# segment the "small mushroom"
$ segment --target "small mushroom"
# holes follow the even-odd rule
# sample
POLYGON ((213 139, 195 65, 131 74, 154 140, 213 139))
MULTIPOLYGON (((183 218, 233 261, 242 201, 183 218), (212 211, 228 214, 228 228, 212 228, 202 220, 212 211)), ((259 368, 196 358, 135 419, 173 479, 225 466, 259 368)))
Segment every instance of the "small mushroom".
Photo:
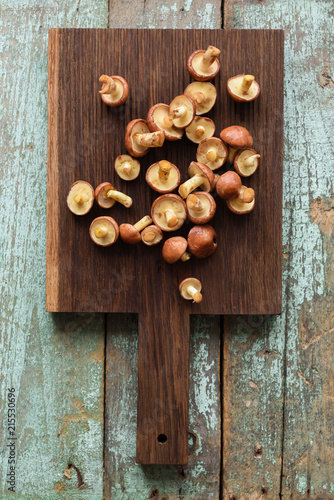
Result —
POLYGON ((201 291, 202 287, 201 283, 198 279, 194 278, 187 278, 180 283, 179 287, 180 293, 183 298, 187 300, 193 300, 194 303, 200 303, 202 300, 202 296, 201 291))
POLYGON ((248 130, 242 126, 238 126, 234 125, 226 128, 221 131, 220 136, 223 141, 229 145, 229 149, 227 161, 228 162, 232 163, 237 153, 238 149, 247 149, 252 148, 253 144, 253 139, 248 130))
POLYGON ((93 205, 94 199, 94 190, 90 183, 80 180, 72 184, 67 197, 67 204, 69 209, 73 214, 78 215, 84 215, 88 213, 91 209, 93 205))
POLYGON ((188 248, 191 254, 198 258, 205 258, 210 256, 216 251, 217 247, 217 235, 215 230, 212 226, 208 225, 195 225, 190 231, 188 235, 188 248))
POLYGON ((177 188, 180 182, 180 174, 179 170, 175 165, 170 162, 166 160, 162 160, 151 165, 148 169, 145 177, 148 184, 151 188, 157 192, 162 193, 167 193, 171 192, 177 188))
POLYGON ((240 176, 244 177, 248 177, 252 175, 257 170, 259 162, 260 155, 256 153, 255 149, 245 149, 247 150, 242 150, 238 152, 234 160, 234 165, 235 169, 240 176))
POLYGON ((107 209, 112 207, 116 201, 120 203, 127 208, 130 208, 132 205, 132 198, 128 196, 123 193, 116 190, 112 184, 108 182, 104 182, 99 185, 95 190, 95 198, 100 207, 107 209))
POLYGON ((250 212, 254 209, 255 203, 255 194, 253 188, 247 188, 246 186, 242 185, 240 190, 238 196, 226 200, 227 205, 230 210, 236 214, 246 214, 250 212))
POLYGON ((118 156, 115 161, 114 167, 116 172, 120 178, 124 180, 129 181, 136 179, 139 175, 140 171, 140 165, 139 161, 126 154, 118 156))
POLYGON ((159 103, 150 108, 147 117, 147 123, 149 128, 151 132, 158 131, 163 131, 165 135, 166 140, 175 141, 181 139, 185 130, 178 128, 177 129, 174 125, 172 120, 169 115, 169 106, 163 103, 159 103))
POLYGON ((239 214, 246 214, 253 210, 255 203, 255 194, 253 189, 243 186, 240 177, 236 172, 228 171, 219 178, 216 185, 217 194, 223 199, 227 200, 228 208, 233 212, 239 214))
POLYGON ((197 151, 196 157, 197 161, 206 165, 213 171, 219 169, 225 162, 227 158, 228 154, 228 149, 224 143, 219 138, 211 137, 200 142, 197 151))
POLYGON ((213 79, 218 73, 220 69, 220 65, 217 57, 220 53, 219 49, 215 47, 210 45, 206 50, 197 50, 191 54, 188 60, 187 67, 188 71, 193 78, 198 81, 207 81, 213 79))
POLYGON ((118 238, 119 234, 119 228, 117 223, 112 217, 106 216, 102 216, 94 219, 91 224, 89 229, 89 233, 92 240, 97 245, 106 247, 111 245, 115 243, 118 238))
POLYGON ((209 112, 215 104, 217 96, 217 91, 214 85, 208 82, 193 82, 186 87, 184 94, 190 97, 194 100, 196 108, 196 115, 202 115, 209 112))
POLYGON ((126 223, 121 224, 119 229, 120 231, 120 236, 122 240, 126 243, 131 244, 138 244, 141 240, 141 231, 152 223, 152 219, 148 214, 139 221, 133 225, 126 223))
POLYGON ((227 90, 231 98, 237 102, 249 102, 255 100, 259 96, 260 92, 260 88, 259 84, 255 81, 255 77, 252 75, 248 75, 240 74, 235 76, 228 79, 227 84, 227 90))
POLYGON ((160 130, 151 132, 146 121, 142 119, 135 119, 128 123, 125 134, 125 146, 127 150, 132 156, 137 157, 141 157, 148 153, 150 148, 156 147, 160 147, 163 145, 165 138, 164 132, 160 130))
POLYGON ((186 218, 186 207, 185 203, 178 195, 172 194, 164 194, 156 199, 152 204, 151 213, 152 218, 154 222, 158 227, 164 231, 168 232, 178 230, 183 224, 186 218))
POLYGON ((143 229, 141 233, 141 239, 144 244, 148 246, 152 246, 157 244, 162 240, 163 236, 163 234, 160 228, 155 225, 150 225, 143 229))
POLYGON ((211 220, 214 216, 216 212, 216 203, 213 197, 207 192, 200 191, 192 193, 187 197, 186 202, 188 219, 195 224, 204 224, 211 220))
POLYGON ((186 134, 188 139, 197 144, 198 144, 205 139, 213 136, 215 132, 215 124, 210 118, 198 116, 195 116, 193 121, 186 129, 186 134))
POLYGON ((174 98, 170 104, 169 109, 169 116, 172 122, 175 127, 183 129, 189 126, 193 120, 195 116, 196 112, 196 108, 195 103, 190 97, 183 94, 178 96, 174 98))
POLYGON ((214 175, 211 169, 205 165, 201 163, 192 161, 188 169, 188 174, 191 178, 179 186, 179 194, 185 199, 193 191, 199 187, 204 191, 211 192, 214 188, 214 175))
POLYGON ((180 260, 183 262, 185 262, 191 258, 191 254, 186 251, 188 244, 186 239, 180 236, 176 236, 168 239, 165 242, 162 249, 162 257, 167 263, 172 264, 180 260))
POLYGON ((125 102, 128 97, 129 93, 129 88, 127 82, 122 77, 118 76, 113 76, 101 75, 98 81, 102 83, 102 87, 99 92, 101 96, 102 101, 107 105, 113 107, 119 107, 125 102))

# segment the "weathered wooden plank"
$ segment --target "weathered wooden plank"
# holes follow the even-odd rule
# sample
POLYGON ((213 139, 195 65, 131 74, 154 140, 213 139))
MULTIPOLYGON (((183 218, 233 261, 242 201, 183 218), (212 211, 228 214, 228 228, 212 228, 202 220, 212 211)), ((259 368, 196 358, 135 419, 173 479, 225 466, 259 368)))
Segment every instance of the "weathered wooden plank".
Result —
POLYGON ((48 28, 55 26, 103 27, 107 25, 108 3, 101 1, 92 3, 85 0, 78 1, 11 2, 4 0, 1 4, 0 33, 1 57, 1 123, 0 127, 1 169, 1 257, 0 274, 1 289, 0 386, 1 441, 0 498, 33 498, 37 499, 70 498, 103 498, 103 427, 104 317, 92 315, 52 315, 45 313, 45 270, 47 88, 48 28), (8 471, 7 389, 14 387, 16 398, 16 496, 9 492, 6 475, 8 471), (64 474, 70 462, 79 472, 71 467, 68 480, 64 474), (85 490, 77 488, 82 482, 87 486, 85 490))
MULTIPOLYGON (((333 302, 333 170, 331 159, 333 155, 333 119, 334 85, 331 70, 334 29, 333 3, 325 1, 281 0, 274 2, 246 2, 226 0, 224 13, 225 27, 248 28, 282 28, 286 29, 285 60, 285 130, 283 253, 285 263, 283 271, 284 314, 278 318, 241 332, 242 319, 231 321, 228 330, 243 333, 226 345, 227 373, 235 368, 235 376, 246 382, 247 378, 260 387, 251 386, 249 391, 256 395, 256 412, 247 411, 230 430, 223 447, 227 455, 225 465, 225 488, 235 490, 237 498, 246 498, 249 492, 260 494, 262 479, 269 498, 277 494, 277 470, 281 462, 280 443, 282 413, 281 402, 284 396, 283 463, 282 492, 283 498, 301 498, 328 499, 334 497, 333 471, 333 378, 334 321, 333 302), (242 429, 248 429, 252 438, 249 448, 249 457, 256 441, 262 444, 262 459, 253 459, 234 474, 232 466, 239 460, 239 446, 246 434, 242 429), (232 356, 241 355, 241 361, 248 363, 248 367, 242 363, 236 366, 232 363, 232 356), (258 473, 265 459, 262 476, 258 473), (233 450, 231 443, 238 443, 233 450), (269 465, 267 459, 269 446, 269 465), (285 373, 282 365, 284 359, 285 373)), ((230 404, 225 410, 231 420, 235 414, 230 404)), ((228 393, 233 395, 239 385, 233 382, 228 393)), ((240 408, 241 399, 235 397, 230 401, 240 408)), ((246 398, 244 389, 240 398, 246 398)))

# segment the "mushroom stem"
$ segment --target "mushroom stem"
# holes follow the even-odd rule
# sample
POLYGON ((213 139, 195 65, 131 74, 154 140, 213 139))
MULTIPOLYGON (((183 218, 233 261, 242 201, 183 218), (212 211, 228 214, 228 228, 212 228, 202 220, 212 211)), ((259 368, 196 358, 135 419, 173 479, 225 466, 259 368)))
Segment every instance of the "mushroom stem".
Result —
POLYGON ((173 126, 173 122, 171 118, 167 115, 165 115, 163 119, 163 122, 166 128, 171 128, 173 126))
POLYGON ((199 125, 196 129, 195 132, 195 136, 199 138, 202 137, 205 131, 205 128, 203 126, 199 125))
POLYGON ((188 261, 191 257, 191 254, 190 253, 186 251, 180 258, 181 261, 184 262, 188 261))
POLYGON ((155 233, 152 231, 148 231, 143 235, 143 239, 147 242, 152 242, 155 238, 155 233))
POLYGON ((257 158, 260 158, 260 155, 258 154, 247 157, 243 162, 244 166, 247 167, 253 167, 257 158))
POLYGON ((197 174, 182 184, 179 188, 179 192, 182 198, 186 199, 188 195, 198 187, 202 185, 203 183, 203 176, 198 174, 197 174))
POLYGON ((244 75, 243 78, 241 85, 241 90, 244 94, 248 94, 250 88, 255 78, 253 75, 244 75))
POLYGON ((214 63, 217 57, 220 53, 220 51, 219 49, 215 47, 210 45, 207 49, 203 56, 202 63, 203 67, 208 68, 214 63))
POLYGON ((156 132, 146 133, 138 133, 134 134, 134 139, 137 144, 141 146, 149 148, 150 147, 161 147, 164 141, 164 132, 160 131, 154 131, 156 132))
POLYGON ((217 158, 217 152, 213 149, 209 149, 206 153, 206 157, 208 161, 212 162, 216 160, 217 158))
POLYGON ((254 200, 255 194, 254 190, 251 188, 247 188, 241 193, 239 193, 238 198, 241 202, 246 203, 250 203, 254 200))
POLYGON ((99 82, 101 82, 105 84, 101 90, 98 92, 101 94, 109 94, 113 93, 116 89, 116 84, 114 80, 109 76, 105 75, 101 75, 99 79, 99 82))
POLYGON ((77 193, 74 197, 74 202, 78 204, 82 204, 84 202, 84 198, 82 192, 77 193))
POLYGON ((165 210, 164 215, 167 222, 168 227, 172 228, 173 227, 178 223, 178 219, 174 211, 170 209, 166 209, 168 210, 165 210))
POLYGON ((166 161, 167 160, 162 160, 160 161, 159 162, 159 177, 161 181, 166 182, 168 179, 172 166, 171 166, 170 162, 166 161))
POLYGON ((126 175, 130 175, 131 171, 132 171, 132 167, 130 162, 126 161, 126 163, 125 161, 122 167, 123 173, 126 175))
POLYGON ((101 225, 101 226, 96 227, 94 231, 96 238, 102 238, 106 236, 108 232, 107 228, 105 226, 101 225))
POLYGON ((140 232, 146 227, 150 225, 152 223, 152 219, 150 216, 146 215, 141 220, 134 224, 134 227, 140 232))
POLYGON ((233 162, 238 150, 234 148, 233 149, 230 145, 228 152, 227 162, 230 163, 232 163, 233 162))
POLYGON ((115 190, 109 190, 107 193, 107 198, 110 198, 115 200, 120 203, 127 208, 131 207, 132 203, 132 198, 126 195, 125 194, 115 190))
POLYGON ((191 285, 189 285, 186 290, 187 292, 192 298, 194 302, 199 303, 202 301, 202 295, 196 288, 191 285))
POLYGON ((187 109, 185 105, 181 105, 181 106, 175 108, 171 110, 170 111, 170 117, 173 119, 179 118, 183 116, 187 113, 187 109))
POLYGON ((204 101, 205 97, 203 93, 204 92, 196 91, 192 96, 193 100, 197 103, 200 104, 204 101))
POLYGON ((188 209, 189 209, 198 213, 202 212, 204 209, 203 203, 201 201, 199 197, 198 197, 194 194, 190 194, 187 198, 186 202, 188 209))

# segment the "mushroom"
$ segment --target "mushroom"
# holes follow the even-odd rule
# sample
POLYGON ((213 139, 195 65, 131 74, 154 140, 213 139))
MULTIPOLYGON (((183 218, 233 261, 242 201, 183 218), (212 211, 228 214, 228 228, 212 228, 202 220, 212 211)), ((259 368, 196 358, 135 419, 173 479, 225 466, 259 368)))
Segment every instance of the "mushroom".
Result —
POLYGON ((228 79, 227 84, 227 90, 231 98, 237 102, 249 102, 255 100, 259 96, 260 92, 260 88, 259 84, 255 81, 255 77, 252 75, 248 75, 240 74, 235 76, 228 79))
POLYGON ((91 209, 93 205, 94 199, 94 190, 90 183, 80 180, 72 184, 67 197, 67 204, 69 209, 73 214, 78 215, 84 215, 88 213, 91 209))
POLYGON ((253 139, 248 130, 242 126, 238 126, 234 125, 226 128, 221 131, 220 135, 221 139, 229 145, 229 149, 227 161, 228 162, 232 163, 236 155, 238 149, 247 149, 252 148, 253 144, 253 139))
POLYGON ((183 298, 187 300, 192 300, 196 303, 200 303, 202 300, 202 296, 201 291, 202 287, 201 283, 198 279, 194 278, 187 278, 181 282, 179 286, 180 293, 183 298))
POLYGON ((179 188, 179 193, 183 198, 187 198, 190 193, 199 187, 204 191, 211 192, 214 188, 214 175, 211 169, 205 165, 201 163, 192 161, 188 169, 188 173, 191 178, 182 184, 179 188))
POLYGON ((255 205, 255 194, 253 188, 247 188, 246 186, 242 185, 238 196, 226 200, 227 205, 230 210, 236 214, 246 214, 252 211, 255 205))
POLYGON ((185 128, 190 125, 194 118, 196 113, 196 108, 195 103, 192 98, 183 94, 178 96, 174 98, 170 104, 169 109, 169 116, 174 126, 181 129, 185 128))
POLYGON ((152 204, 151 213, 152 218, 155 224, 161 229, 166 232, 178 230, 183 224, 186 218, 186 207, 185 203, 178 195, 172 194, 164 194, 156 199, 152 204))
POLYGON ((112 207, 116 201, 120 203, 127 208, 130 208, 132 205, 132 198, 128 196, 123 193, 116 190, 112 184, 108 182, 104 182, 99 185, 95 190, 95 198, 100 207, 107 209, 112 207))
POLYGON ((220 53, 219 49, 215 47, 210 45, 206 50, 197 50, 191 54, 188 60, 187 67, 188 71, 193 78, 198 81, 207 81, 213 79, 218 73, 220 69, 220 65, 217 57, 220 53))
POLYGON ((213 136, 215 132, 215 125, 213 121, 209 118, 205 117, 196 116, 193 121, 186 129, 186 134, 188 139, 197 144, 203 140, 209 138, 213 136))
POLYGON ((191 254, 186 251, 188 245, 187 241, 184 237, 178 236, 168 238, 165 242, 162 249, 162 257, 167 263, 172 264, 180 260, 183 262, 185 262, 191 258, 191 254))
POLYGON ((227 158, 228 154, 228 150, 225 144, 219 138, 211 137, 201 141, 197 149, 196 157, 197 161, 206 165, 213 171, 219 169, 225 162, 227 158))
POLYGON ((129 181, 136 179, 139 175, 140 171, 140 165, 139 161, 126 154, 118 156, 115 161, 114 167, 116 172, 120 178, 124 180, 129 181))
POLYGON ((141 157, 148 153, 149 149, 155 147, 160 147, 163 145, 165 138, 164 132, 160 130, 151 132, 146 121, 142 119, 135 119, 128 123, 125 134, 125 146, 127 150, 132 156, 137 157, 141 157))
POLYGON ((167 193, 171 192, 179 186, 180 180, 180 174, 179 170, 175 165, 170 162, 166 160, 162 160, 151 165, 148 169, 145 177, 148 184, 152 189, 159 193, 167 193))
POLYGON ((118 238, 119 234, 119 228, 117 223, 112 217, 106 216, 102 216, 94 219, 91 224, 89 230, 90 237, 94 243, 100 246, 110 246, 115 243, 118 238))
POLYGON ((188 219, 195 224, 204 224, 213 218, 216 212, 216 203, 214 199, 210 194, 206 192, 201 191, 192 193, 187 197, 186 202, 188 219))
POLYGON ((181 139, 185 130, 177 128, 173 125, 173 122, 169 115, 169 106, 163 103, 159 103, 150 108, 147 117, 147 123, 149 128, 151 132, 158 131, 163 131, 165 135, 166 140, 173 141, 181 139))
POLYGON ((119 107, 125 102, 128 97, 129 93, 129 88, 127 83, 122 77, 118 76, 113 76, 101 75, 98 81, 103 83, 101 90, 99 92, 101 96, 102 101, 107 105, 113 107, 119 107))
POLYGON ((143 229, 141 233, 141 239, 144 244, 148 246, 152 246, 157 244, 162 240, 163 236, 163 234, 160 228, 155 225, 150 225, 143 229))
POLYGON ((188 235, 188 248, 191 254, 198 258, 204 258, 208 257, 213 254, 216 250, 217 246, 217 235, 215 230, 212 226, 208 225, 195 225, 190 231, 188 235))
POLYGON ((223 199, 227 200, 228 207, 233 213, 242 214, 248 213, 253 210, 255 203, 255 194, 253 189, 242 185, 241 178, 236 172, 228 171, 219 178, 216 185, 217 194, 223 199))
POLYGON ((186 87, 184 94, 190 97, 194 100, 196 108, 196 115, 201 115, 207 113, 211 110, 215 103, 217 96, 217 91, 214 85, 208 82, 197 82, 193 82, 186 87))
POLYGON ((119 229, 120 231, 120 236, 122 240, 126 243, 131 244, 138 244, 141 240, 141 231, 152 223, 152 219, 148 214, 139 221, 133 225, 126 223, 121 224, 119 229))
POLYGON ((235 169, 240 176, 244 177, 248 177, 252 175, 257 170, 259 162, 260 155, 256 153, 255 149, 247 149, 238 152, 234 160, 234 165, 235 169))

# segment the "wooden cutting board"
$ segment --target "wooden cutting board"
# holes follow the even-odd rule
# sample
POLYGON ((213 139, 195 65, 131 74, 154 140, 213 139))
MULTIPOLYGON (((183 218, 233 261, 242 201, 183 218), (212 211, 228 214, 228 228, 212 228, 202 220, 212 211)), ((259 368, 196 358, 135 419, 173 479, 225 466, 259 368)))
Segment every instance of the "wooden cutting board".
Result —
MULTIPOLYGON (((283 30, 142 30, 52 29, 49 33, 48 169, 47 206, 46 310, 53 312, 135 312, 139 314, 138 409, 137 463, 183 464, 187 462, 189 323, 189 314, 279 314, 281 310, 281 263, 283 122, 283 30), (218 250, 207 260, 193 259, 170 266, 161 259, 161 247, 130 246, 119 241, 108 249, 93 245, 88 233, 90 222, 99 215, 111 215, 118 223, 135 222, 150 212, 151 203, 158 195, 144 182, 147 166, 161 159, 168 159, 179 167, 183 181, 187 179, 187 166, 195 159, 197 146, 185 138, 154 150, 140 160, 142 170, 138 180, 127 183, 115 174, 113 164, 117 155, 125 153, 124 136, 126 124, 134 118, 145 118, 150 107, 157 102, 168 103, 192 81, 186 69, 187 58, 197 48, 206 48, 210 43, 220 48, 221 71, 213 82, 218 90, 217 103, 208 116, 215 121, 217 137, 221 129, 234 124, 245 126, 253 134, 255 150, 261 154, 259 170, 243 183, 256 189, 256 206, 251 214, 240 216, 230 213, 224 201, 216 196, 217 212, 212 222, 218 234, 218 250), (107 180, 134 199, 133 205, 129 210, 118 204, 108 211, 96 206, 86 216, 76 217, 67 209, 66 198, 71 184, 80 178, 95 186, 107 180), (100 99, 98 78, 102 74, 119 74, 129 82, 130 96, 124 107, 114 109, 106 107, 100 99), (236 104, 227 95, 226 82, 229 77, 241 73, 254 74, 261 87, 261 95, 254 103, 236 104), (203 303, 193 304, 180 298, 178 286, 183 279, 191 276, 201 279, 203 289, 203 303)), ((166 238, 177 234, 186 235, 193 224, 187 222, 179 232, 166 234, 166 238)), ((229 169, 225 165, 218 173, 229 169)))

